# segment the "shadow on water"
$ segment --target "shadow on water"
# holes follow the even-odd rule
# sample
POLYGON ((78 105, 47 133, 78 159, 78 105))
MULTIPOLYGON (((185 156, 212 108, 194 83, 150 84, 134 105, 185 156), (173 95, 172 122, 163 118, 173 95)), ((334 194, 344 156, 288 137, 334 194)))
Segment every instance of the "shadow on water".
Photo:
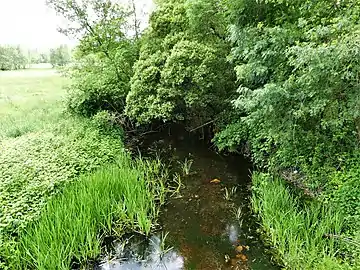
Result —
POLYGON ((280 269, 272 265, 256 230, 258 228, 250 210, 250 181, 249 177, 251 165, 247 160, 240 156, 232 156, 224 157, 209 149, 206 144, 194 139, 189 139, 177 135, 157 140, 146 148, 151 152, 160 154, 162 159, 168 161, 177 172, 182 173, 180 164, 186 160, 193 160, 189 175, 180 177, 184 186, 176 197, 171 198, 163 210, 159 221, 162 232, 147 239, 134 236, 127 240, 116 243, 113 254, 105 258, 96 268, 104 270, 145 269, 167 269, 171 270, 184 269, 240 269, 280 269))

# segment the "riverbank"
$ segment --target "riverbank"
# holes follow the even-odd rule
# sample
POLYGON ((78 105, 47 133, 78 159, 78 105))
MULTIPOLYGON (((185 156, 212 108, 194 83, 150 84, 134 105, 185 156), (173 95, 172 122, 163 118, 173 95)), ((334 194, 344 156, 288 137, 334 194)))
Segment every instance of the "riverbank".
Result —
POLYGON ((330 269, 359 269, 360 264, 358 255, 359 249, 358 239, 356 236, 356 228, 350 229, 347 220, 348 216, 343 212, 340 205, 336 205, 333 201, 317 198, 317 199, 300 196, 294 192, 294 187, 286 183, 285 180, 278 177, 273 177, 268 174, 260 173, 254 173, 252 177, 253 186, 252 199, 252 206, 259 219, 264 237, 265 243, 272 247, 275 260, 286 269, 300 270, 304 269, 308 270, 315 269, 325 270, 330 269))
POLYGON ((102 237, 109 234, 133 231, 148 234, 157 217, 159 207, 163 201, 164 190, 162 184, 160 190, 161 176, 155 175, 161 169, 154 163, 143 161, 133 161, 126 152, 123 143, 123 131, 118 127, 108 128, 113 118, 107 113, 100 113, 89 119, 70 115, 65 111, 62 100, 65 93, 66 80, 55 73, 32 76, 23 76, 27 71, 22 71, 16 76, 0 76, 1 127, 0 156, 0 202, 1 206, 0 219, 0 269, 66 269, 83 260, 94 259, 102 253, 102 237), (120 196, 123 203, 119 203, 120 196))

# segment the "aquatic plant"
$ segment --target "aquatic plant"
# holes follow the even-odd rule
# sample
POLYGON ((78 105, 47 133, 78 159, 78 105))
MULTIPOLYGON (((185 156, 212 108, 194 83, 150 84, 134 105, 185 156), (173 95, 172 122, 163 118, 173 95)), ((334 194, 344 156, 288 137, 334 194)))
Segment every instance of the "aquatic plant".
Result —
POLYGON ((253 173, 253 189, 252 204, 255 211, 261 220, 263 230, 267 238, 268 244, 275 247, 277 261, 287 268, 296 270, 325 269, 348 269, 346 262, 340 263, 340 261, 336 256, 339 252, 339 245, 335 239, 324 237, 328 234, 338 235, 342 231, 343 221, 341 216, 328 205, 322 205, 315 201, 301 205, 299 199, 292 194, 281 179, 273 179, 265 174, 253 173))
POLYGON ((182 182, 182 179, 180 175, 181 174, 175 173, 173 176, 173 178, 174 186, 170 186, 169 189, 170 190, 172 194, 171 196, 176 196, 180 194, 181 187, 182 189, 184 185, 182 182))
POLYGON ((230 190, 226 187, 224 188, 225 194, 224 193, 224 198, 228 201, 232 200, 232 199, 235 195, 237 191, 237 186, 235 186, 230 189, 230 190))
POLYGON ((242 206, 237 207, 239 208, 234 209, 234 212, 235 216, 239 223, 239 227, 242 227, 243 221, 243 215, 242 206))
POLYGON ((184 158, 186 159, 182 162, 179 161, 181 168, 182 171, 185 176, 189 175, 190 173, 191 168, 193 163, 193 160, 192 159, 184 158))
POLYGON ((174 248, 166 245, 166 240, 169 234, 169 232, 164 233, 163 231, 159 239, 159 246, 160 258, 163 258, 165 254, 166 254, 172 250, 174 248))

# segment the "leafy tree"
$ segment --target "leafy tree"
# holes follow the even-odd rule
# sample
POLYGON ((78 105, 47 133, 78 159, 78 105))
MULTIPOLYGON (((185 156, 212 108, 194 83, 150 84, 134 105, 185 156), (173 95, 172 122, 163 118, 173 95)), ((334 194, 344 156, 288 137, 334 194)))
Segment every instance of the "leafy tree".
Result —
POLYGON ((150 17, 150 26, 143 38, 139 59, 134 68, 134 75, 131 81, 131 90, 127 97, 126 114, 140 123, 147 123, 158 120, 167 121, 180 121, 185 120, 189 126, 200 125, 210 120, 230 104, 227 101, 234 89, 234 75, 232 66, 227 62, 226 57, 230 50, 230 45, 226 39, 224 22, 226 19, 219 5, 219 1, 198 1, 158 1, 158 8, 150 17), (201 18, 207 19, 202 23, 201 18))
POLYGON ((130 89, 130 79, 132 75, 132 67, 137 58, 138 52, 138 40, 129 36, 128 32, 138 33, 138 23, 129 23, 135 12, 134 7, 125 6, 115 1, 105 0, 97 1, 93 0, 75 1, 63 1, 48 0, 49 6, 53 8, 68 21, 67 27, 60 29, 60 32, 79 39, 80 43, 74 55, 75 61, 74 66, 67 70, 67 74, 73 79, 73 83, 70 88, 69 94, 69 106, 72 110, 82 114, 90 115, 104 109, 122 112, 125 105, 125 98, 130 89))
POLYGON ((360 9, 357 1, 335 1, 331 4, 326 0, 308 1, 256 1, 248 0, 237 2, 233 12, 236 23, 231 29, 232 40, 236 45, 232 51, 231 57, 236 66, 236 71, 239 84, 239 96, 234 102, 234 106, 243 117, 237 117, 216 139, 221 148, 233 148, 245 142, 250 142, 255 162, 272 168, 303 167, 340 166, 347 154, 359 148, 358 128, 360 99, 357 76, 359 69, 357 44, 359 40, 359 28, 357 24, 360 9))
POLYGON ((25 68, 27 63, 27 59, 26 58, 21 50, 20 46, 0 46, 0 70, 14 70, 23 69, 25 68))
MULTIPOLYGON (((69 50, 70 49, 66 46, 68 45, 61 45, 61 46, 55 49, 51 49, 50 52, 50 62, 53 67, 60 67, 64 66, 70 62, 70 58, 71 58, 69 50)), ((39 63, 41 63, 41 57, 39 60, 39 63)))

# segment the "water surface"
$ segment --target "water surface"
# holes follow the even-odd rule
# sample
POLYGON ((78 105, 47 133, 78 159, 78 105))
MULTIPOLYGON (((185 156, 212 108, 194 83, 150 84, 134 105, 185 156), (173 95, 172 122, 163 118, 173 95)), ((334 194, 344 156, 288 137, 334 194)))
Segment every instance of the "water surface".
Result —
POLYGON ((162 159, 172 164, 172 168, 180 174, 184 186, 178 195, 171 198, 163 210, 159 222, 162 229, 149 239, 133 237, 126 242, 120 241, 115 246, 115 252, 104 259, 97 269, 121 270, 128 269, 167 269, 171 270, 186 269, 256 269, 263 270, 279 269, 270 263, 270 259, 256 231, 258 227, 255 219, 250 212, 250 182, 249 177, 251 165, 246 159, 238 156, 224 157, 209 149, 207 145, 196 140, 188 140, 180 137, 176 139, 162 139, 147 147, 154 152, 162 154, 162 159), (193 161, 189 175, 185 175, 181 165, 185 159, 193 161), (162 240, 167 232, 165 247, 161 247, 162 240))

